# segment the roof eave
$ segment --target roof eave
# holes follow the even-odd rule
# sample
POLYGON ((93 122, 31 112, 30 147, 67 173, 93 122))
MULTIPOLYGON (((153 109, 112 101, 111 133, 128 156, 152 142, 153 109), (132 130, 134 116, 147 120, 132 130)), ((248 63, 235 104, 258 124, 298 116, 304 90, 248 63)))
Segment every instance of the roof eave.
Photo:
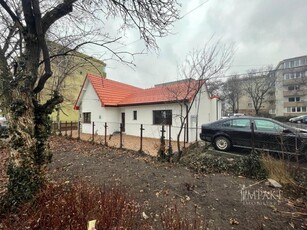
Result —
POLYGON ((171 104, 175 103, 190 102, 190 101, 186 99, 182 99, 182 100, 161 101, 149 102, 143 102, 135 103, 119 104, 117 105, 118 107, 133 106, 147 105, 162 104, 171 104))

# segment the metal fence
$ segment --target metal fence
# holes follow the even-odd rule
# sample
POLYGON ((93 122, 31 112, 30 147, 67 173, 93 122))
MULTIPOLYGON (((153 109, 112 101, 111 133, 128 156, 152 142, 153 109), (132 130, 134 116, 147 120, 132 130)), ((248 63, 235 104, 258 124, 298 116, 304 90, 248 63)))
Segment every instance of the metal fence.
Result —
MULTIPOLYGON (((163 138, 166 144, 166 148, 170 149, 177 145, 176 141, 177 137, 173 130, 179 129, 179 127, 168 125, 161 125, 133 124, 127 124, 107 122, 93 122, 89 123, 75 122, 54 122, 52 125, 52 132, 57 135, 61 135, 83 140, 97 143, 112 147, 130 149, 145 152, 151 155, 156 155, 160 145, 160 139, 163 138), (124 131, 128 129, 133 129, 133 135, 127 135, 124 131)), ((180 141, 180 146, 185 147, 188 145, 188 137, 186 134, 186 127, 182 129, 183 141, 180 141)))

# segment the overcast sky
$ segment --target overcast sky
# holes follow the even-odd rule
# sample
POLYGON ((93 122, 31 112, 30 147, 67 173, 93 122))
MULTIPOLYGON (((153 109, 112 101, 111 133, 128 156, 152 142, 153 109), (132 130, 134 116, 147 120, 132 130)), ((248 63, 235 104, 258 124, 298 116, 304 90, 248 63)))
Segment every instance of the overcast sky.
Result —
MULTIPOLYGON (((178 79, 177 66, 183 62, 186 55, 194 48, 201 48, 213 35, 216 39, 220 39, 225 43, 235 43, 236 49, 233 62, 227 74, 238 73, 245 73, 248 69, 259 68, 269 65, 276 66, 280 60, 298 56, 307 55, 307 0, 208 0, 182 0, 181 16, 186 15, 180 21, 176 22, 172 31, 173 34, 157 40, 159 48, 158 53, 154 52, 134 57, 136 66, 134 70, 122 64, 112 61, 106 61, 107 65, 107 78, 145 88, 151 87, 157 84, 178 79)), ((138 52, 143 49, 144 45, 142 41, 138 40, 138 35, 132 32, 127 32, 125 42, 130 45, 124 47, 118 50, 127 50, 131 52, 138 52)))

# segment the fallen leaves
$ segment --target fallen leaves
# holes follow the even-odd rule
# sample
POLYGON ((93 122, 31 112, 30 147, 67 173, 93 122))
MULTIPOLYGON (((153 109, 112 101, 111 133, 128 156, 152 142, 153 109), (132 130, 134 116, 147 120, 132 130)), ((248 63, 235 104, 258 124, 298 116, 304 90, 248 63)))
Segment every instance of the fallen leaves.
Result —
POLYGON ((238 220, 234 218, 230 218, 229 223, 232 225, 239 225, 239 221, 238 220))
POLYGON ((6 171, 7 169, 7 165, 9 157, 9 150, 6 142, 1 142, 0 145, 0 196, 6 192, 7 190, 6 186, 8 181, 8 177, 6 171))

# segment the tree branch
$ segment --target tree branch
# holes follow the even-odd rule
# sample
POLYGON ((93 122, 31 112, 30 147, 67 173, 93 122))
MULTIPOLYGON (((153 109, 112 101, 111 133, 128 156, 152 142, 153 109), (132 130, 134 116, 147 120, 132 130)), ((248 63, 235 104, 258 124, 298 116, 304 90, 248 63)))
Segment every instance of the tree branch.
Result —
POLYGON ((36 87, 33 92, 36 94, 40 92, 43 89, 46 82, 52 75, 50 60, 49 51, 46 43, 45 36, 45 35, 42 28, 41 14, 38 0, 32 0, 33 4, 33 12, 35 17, 35 21, 36 31, 40 46, 42 50, 44 61, 45 68, 43 76, 40 79, 36 87))
POLYGON ((24 30, 24 27, 20 21, 18 16, 15 14, 14 13, 4 0, 0 0, 0 4, 10 16, 14 22, 15 22, 18 28, 22 31, 24 30))
POLYGON ((35 30, 35 19, 32 10, 32 4, 31 0, 22 0, 22 6, 25 19, 28 31, 30 34, 34 35, 36 31, 35 30))
POLYGON ((74 3, 78 0, 64 0, 64 2, 58 5, 50 11, 46 13, 42 19, 42 24, 43 32, 46 33, 46 32, 54 22, 68 14, 73 11, 73 3, 74 3))

